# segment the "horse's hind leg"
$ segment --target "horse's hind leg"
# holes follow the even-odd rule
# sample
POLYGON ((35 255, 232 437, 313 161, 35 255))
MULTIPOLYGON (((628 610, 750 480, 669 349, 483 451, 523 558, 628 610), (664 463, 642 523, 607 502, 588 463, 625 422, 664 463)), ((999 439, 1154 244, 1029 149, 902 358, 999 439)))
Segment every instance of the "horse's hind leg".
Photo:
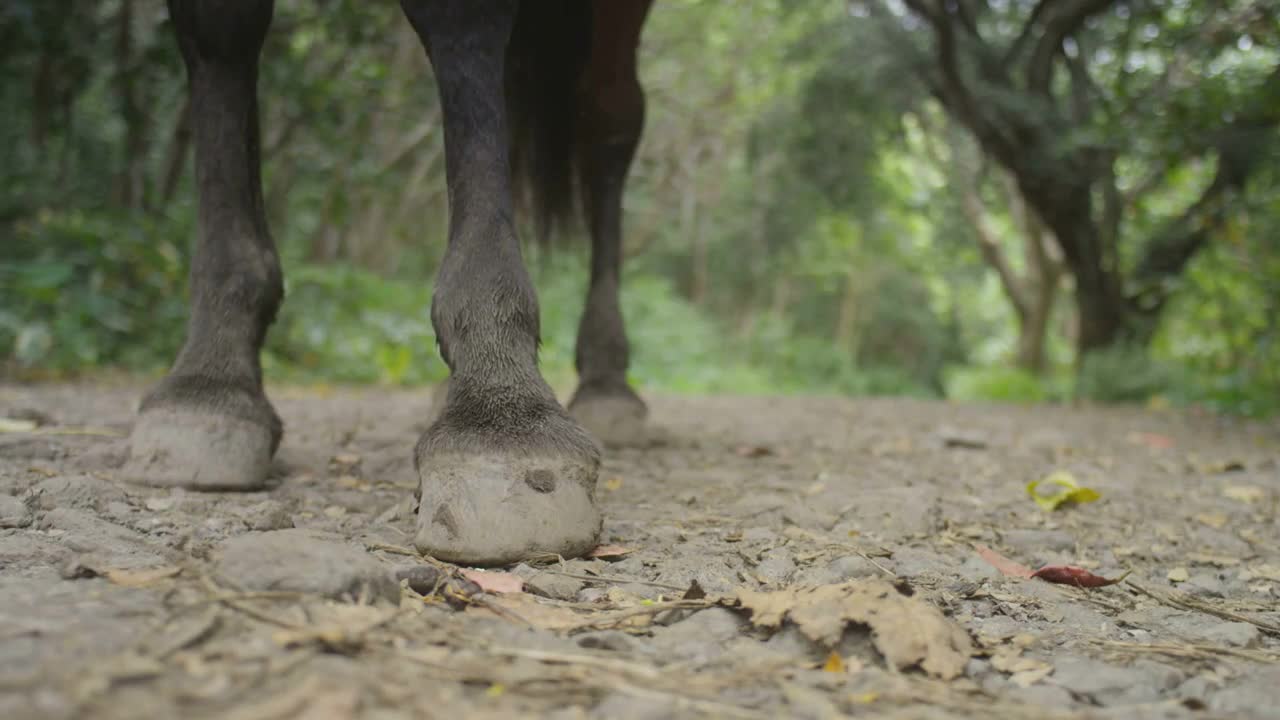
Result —
POLYGON ((423 41, 435 70, 443 111, 450 208, 449 242, 433 297, 432 318, 442 354, 452 373, 443 414, 420 438, 414 455, 421 482, 416 547, 438 558, 472 564, 504 564, 541 554, 580 555, 594 546, 602 521, 593 499, 600 454, 590 436, 567 415, 538 371, 539 314, 534 290, 523 263, 514 228, 503 76, 506 47, 515 15, 515 3, 472 0, 400 0, 405 13, 423 41))
POLYGON ((260 178, 256 85, 259 54, 272 17, 273 0, 170 0, 169 8, 188 75, 199 207, 199 229, 190 278, 191 306, 185 343, 168 375, 145 397, 131 439, 130 459, 123 478, 147 483, 208 489, 257 487, 262 484, 282 433, 282 424, 263 392, 259 352, 283 295, 280 265, 265 219, 260 178))
POLYGON ((592 49, 580 95, 579 168, 592 240, 591 280, 579 328, 575 360, 581 380, 568 408, 575 418, 606 444, 640 443, 644 435, 645 404, 627 382, 630 350, 619 301, 622 259, 622 198, 628 170, 641 136, 644 120, 644 95, 637 76, 636 51, 650 0, 618 0, 593 6, 592 49))

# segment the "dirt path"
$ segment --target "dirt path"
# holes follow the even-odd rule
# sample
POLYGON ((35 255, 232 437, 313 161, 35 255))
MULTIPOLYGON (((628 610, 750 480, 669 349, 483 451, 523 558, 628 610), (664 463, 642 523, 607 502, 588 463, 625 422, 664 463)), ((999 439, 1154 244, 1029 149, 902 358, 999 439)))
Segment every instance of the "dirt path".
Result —
POLYGON ((289 429, 277 463, 278 486, 257 494, 199 494, 133 487, 113 479, 139 388, 0 387, 0 549, 0 718, 373 718, 521 716, 637 718, 694 717, 1273 717, 1280 702, 1280 436, 1275 427, 1169 413, 961 406, 925 402, 812 398, 657 398, 652 417, 668 438, 656 448, 609 451, 598 491, 606 512, 605 542, 633 550, 619 557, 518 566, 526 592, 455 599, 465 610, 387 582, 393 571, 434 566, 397 549, 411 544, 413 471, 408 460, 430 392, 277 390, 272 393, 289 429), (1001 575, 973 550, 981 543, 1026 566, 1068 562, 1110 577, 1133 571, 1123 584, 1089 591, 1001 575), (1059 469, 1102 493, 1095 503, 1045 513, 1026 495, 1025 484, 1059 469), (242 592, 242 587, 299 587, 313 592, 242 592))

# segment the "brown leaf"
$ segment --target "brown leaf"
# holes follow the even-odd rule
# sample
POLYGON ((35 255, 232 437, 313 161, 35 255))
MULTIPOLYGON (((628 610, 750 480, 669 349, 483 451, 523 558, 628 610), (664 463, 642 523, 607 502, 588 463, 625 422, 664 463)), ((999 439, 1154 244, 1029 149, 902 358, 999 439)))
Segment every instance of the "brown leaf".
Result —
POLYGON ((759 458, 774 455, 773 449, 767 446, 759 445, 744 445, 735 446, 734 453, 742 457, 751 458, 759 458))
POLYGON ((1003 576, 1028 578, 1033 576, 1033 571, 1028 567, 1007 558, 982 544, 976 544, 975 549, 980 556, 999 571, 1003 576))
POLYGON ((1121 582, 1129 573, 1127 572, 1118 578, 1110 579, 1097 575, 1086 569, 1077 566, 1057 565, 1049 565, 1036 570, 1031 576, 1051 583, 1073 585, 1090 588, 1103 587, 1121 582))
POLYGON ((703 599, 708 594, 696 580, 691 581, 689 588, 684 593, 680 599, 690 600, 703 599))
POLYGON ((892 585, 877 578, 864 578, 840 584, 803 588, 789 588, 774 592, 759 592, 743 588, 737 591, 738 605, 751 611, 751 621, 758 626, 777 628, 785 620, 791 620, 807 638, 828 648, 836 646, 849 623, 870 627, 872 641, 885 660, 897 669, 919 667, 932 676, 950 680, 960 675, 973 651, 968 635, 934 606, 917 598, 904 596, 892 585))
POLYGON ((1166 449, 1174 446, 1175 442, 1171 437, 1159 434, 1146 432, 1134 432, 1129 435, 1129 440, 1136 444, 1140 444, 1152 449, 1166 449))
POLYGON ((617 559, 634 552, 634 549, 618 545, 601 545, 587 553, 586 557, 608 560, 617 559))
POLYGON ((491 593, 521 593, 524 585, 522 578, 510 573, 469 569, 461 569, 462 575, 480 587, 483 591, 491 593))

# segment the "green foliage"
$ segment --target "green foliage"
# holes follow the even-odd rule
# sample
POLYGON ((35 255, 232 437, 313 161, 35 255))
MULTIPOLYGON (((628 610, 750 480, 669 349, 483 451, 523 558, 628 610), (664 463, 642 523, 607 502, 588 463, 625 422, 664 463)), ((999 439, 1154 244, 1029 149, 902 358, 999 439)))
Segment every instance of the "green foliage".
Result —
POLYGON ((152 370, 170 363, 182 341, 185 312, 184 294, 186 265, 180 246, 172 240, 188 233, 181 226, 136 215, 71 211, 62 213, 47 212, 15 225, 0 262, 0 359, 20 372, 55 375, 103 365, 116 365, 135 370, 152 370))
POLYGON ((1095 351, 1085 356, 1078 372, 1075 391, 1077 397, 1102 403, 1139 403, 1161 395, 1167 395, 1172 388, 1176 387, 1176 371, 1166 364, 1152 358, 1145 348, 1122 344, 1103 350, 1095 351))
POLYGON ((949 374, 946 389, 947 398, 963 401, 991 401, 1013 403, 1039 403, 1052 399, 1053 395, 1048 380, 1017 368, 998 366, 987 367, 959 368, 949 374))
POLYGON ((304 381, 404 384, 439 382, 449 374, 438 354, 429 316, 431 292, 429 284, 389 281, 364 270, 342 265, 314 266, 286 267, 286 300, 269 336, 264 358, 264 371, 268 377, 304 381))

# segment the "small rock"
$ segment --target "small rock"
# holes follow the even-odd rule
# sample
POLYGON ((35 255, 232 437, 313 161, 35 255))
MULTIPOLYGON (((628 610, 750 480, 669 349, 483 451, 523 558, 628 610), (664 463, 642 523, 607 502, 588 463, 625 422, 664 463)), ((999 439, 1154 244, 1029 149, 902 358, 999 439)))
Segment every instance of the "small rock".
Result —
POLYGON ((1177 567, 1168 571, 1167 576, 1166 576, 1169 581, 1175 583, 1180 583, 1188 581, 1190 577, 1188 570, 1184 567, 1177 567))
POLYGON ((1001 538, 1003 542, 1010 550, 1015 551, 1017 556, 1040 557, 1047 554, 1068 552, 1073 550, 1075 546, 1075 539, 1070 533, 1058 530, 1009 530, 1001 533, 1001 538))
POLYGON ((570 601, 575 600, 579 592, 585 585, 584 581, 562 575, 536 569, 522 563, 511 572, 524 580, 526 590, 535 594, 555 599, 570 601))
POLYGON ((739 636, 747 622, 734 612, 724 608, 714 607, 695 612, 686 619, 667 627, 655 630, 652 645, 659 655, 671 661, 683 661, 700 664, 721 656, 723 646, 739 636))
POLYGON ((217 554, 216 572, 226 581, 247 590, 277 590, 313 593, 335 598, 358 597, 363 594, 392 602, 399 601, 399 588, 387 567, 370 555, 344 542, 340 536, 299 529, 286 529, 273 531, 248 533, 234 537, 222 543, 217 554))
POLYGON ((1256 670, 1239 682, 1212 695, 1208 702, 1210 710, 1232 717, 1270 717, 1276 707, 1280 707, 1280 666, 1273 665, 1256 670), (1265 709, 1272 708, 1271 712, 1265 709))
POLYGON ((762 553, 760 561, 755 570, 756 575, 768 583, 780 584, 785 583, 796 569, 796 565, 789 550, 783 547, 776 547, 762 553))
POLYGON ((881 573, 869 560, 857 555, 849 555, 832 560, 826 567, 836 576, 838 581, 874 576, 881 573))
POLYGON ((39 509, 50 510, 57 508, 71 508, 97 510, 104 508, 109 502, 116 501, 127 502, 126 494, 120 487, 91 475, 74 475, 49 478, 37 484, 34 489, 39 509))
POLYGON ((580 647, 588 649, 607 650, 630 654, 648 654, 648 649, 645 645, 629 634, 615 630, 604 630, 584 633, 576 636, 575 640, 580 647))
POLYGON ((22 500, 10 495, 0 495, 0 529, 28 527, 32 520, 32 516, 30 510, 22 500))
POLYGON ((1200 635, 1209 644, 1224 644, 1237 647, 1250 647, 1258 645, 1261 640, 1261 632, 1257 627, 1251 624, 1242 622, 1219 622, 1201 628, 1200 635))
POLYGON ((88 512, 69 508, 56 508, 44 514, 39 523, 42 529, 63 531, 57 542, 76 552, 91 555, 95 566, 127 569, 162 564, 169 554, 166 549, 152 542, 149 537, 130 529, 110 522, 88 512))
POLYGON ((241 519, 254 531, 267 531, 284 529, 293 527, 292 514, 290 508, 280 501, 268 499, 246 508, 241 519))

